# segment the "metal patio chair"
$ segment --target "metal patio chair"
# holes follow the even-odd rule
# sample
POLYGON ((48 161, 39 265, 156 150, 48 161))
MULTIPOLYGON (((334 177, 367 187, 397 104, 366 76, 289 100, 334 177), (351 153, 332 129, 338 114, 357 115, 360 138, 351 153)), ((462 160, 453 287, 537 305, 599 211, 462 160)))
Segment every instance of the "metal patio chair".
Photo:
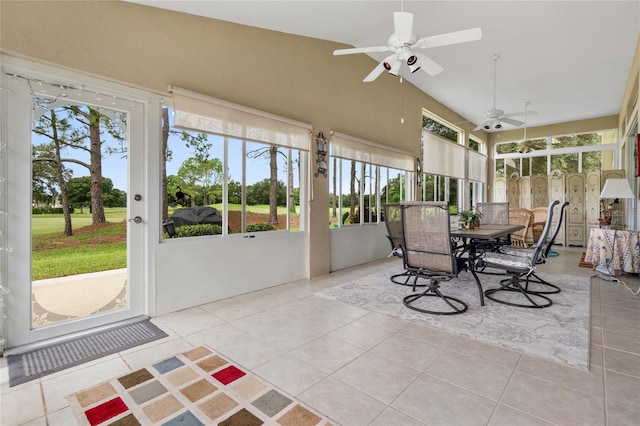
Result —
POLYGON ((529 279, 534 272, 539 258, 543 255, 544 243, 549 233, 553 214, 554 207, 560 202, 555 199, 549 207, 548 219, 544 229, 537 243, 534 247, 530 255, 515 255, 498 252, 488 252, 483 255, 480 261, 487 267, 495 269, 504 270, 510 277, 501 281, 500 287, 484 290, 485 297, 496 302, 512 306, 531 308, 544 308, 552 305, 552 300, 538 292, 532 292, 528 291, 529 279), (496 296, 503 293, 507 295, 513 295, 514 292, 522 295, 525 300, 521 303, 514 300, 512 296, 507 296, 510 300, 501 299, 496 296), (522 284, 524 281, 524 288, 522 284))
POLYGON ((402 241, 404 266, 414 279, 415 284, 420 277, 426 280, 426 287, 424 291, 411 294, 403 298, 403 304, 409 308, 424 313, 439 315, 451 315, 463 313, 467 310, 467 305, 459 299, 443 294, 440 290, 440 283, 458 277, 458 264, 451 241, 449 206, 447 202, 408 202, 401 205, 403 237, 402 241), (445 303, 431 303, 421 299, 433 297, 445 303))

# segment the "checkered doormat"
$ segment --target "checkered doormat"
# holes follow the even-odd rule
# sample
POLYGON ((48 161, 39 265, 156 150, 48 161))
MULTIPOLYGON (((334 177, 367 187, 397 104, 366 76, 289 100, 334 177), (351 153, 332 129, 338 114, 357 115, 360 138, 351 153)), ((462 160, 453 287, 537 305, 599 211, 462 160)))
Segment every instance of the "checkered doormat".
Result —
POLYGON ((327 418, 271 385, 224 358, 205 346, 200 346, 157 363, 97 385, 68 397, 70 405, 80 425, 176 425, 188 426, 217 424, 230 426, 273 425, 293 426, 332 425, 327 418))

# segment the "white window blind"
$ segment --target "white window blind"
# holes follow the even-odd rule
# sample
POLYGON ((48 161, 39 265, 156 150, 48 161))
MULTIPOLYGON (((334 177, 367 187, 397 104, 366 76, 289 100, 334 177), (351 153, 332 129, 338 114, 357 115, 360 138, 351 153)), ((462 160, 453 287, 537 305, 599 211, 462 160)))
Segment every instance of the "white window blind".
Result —
POLYGON ((423 170, 425 173, 445 176, 463 179, 465 178, 465 168, 466 164, 465 147, 456 143, 440 137, 428 131, 422 130, 423 146, 423 170))
POLYGON ((487 167, 488 163, 487 156, 477 152, 469 150, 469 162, 468 179, 473 181, 485 183, 487 182, 487 167))
POLYGON ((214 134, 299 149, 309 151, 311 139, 311 125, 233 103, 172 86, 174 109, 174 127, 182 129, 214 134))
POLYGON ((336 132, 331 139, 331 155, 335 157, 367 163, 400 170, 410 171, 414 171, 415 167, 415 157, 408 153, 361 139, 336 132))

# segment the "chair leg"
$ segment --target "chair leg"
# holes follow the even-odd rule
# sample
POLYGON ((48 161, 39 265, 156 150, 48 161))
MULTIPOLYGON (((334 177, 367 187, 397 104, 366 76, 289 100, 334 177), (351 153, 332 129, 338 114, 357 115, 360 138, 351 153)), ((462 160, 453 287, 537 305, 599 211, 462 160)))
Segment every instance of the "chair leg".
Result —
POLYGON ((517 307, 532 308, 544 308, 552 305, 551 299, 539 293, 527 291, 528 285, 528 277, 525 281, 525 287, 524 289, 520 283, 520 279, 516 274, 511 277, 500 282, 501 287, 497 288, 489 289, 485 291, 485 296, 489 299, 499 303, 517 307), (504 291, 509 292, 520 292, 529 303, 516 303, 500 299, 495 297, 496 293, 504 291))
POLYGON ((411 283, 409 282, 411 278, 413 275, 411 272, 407 271, 405 272, 400 274, 392 275, 389 279, 395 284, 407 286, 411 286, 422 287, 426 286, 426 284, 417 284, 411 283))
POLYGON ((482 306, 486 305, 485 304, 484 296, 484 292, 480 281, 474 269, 475 268, 470 268, 470 272, 471 272, 475 280, 479 290, 479 294, 481 305, 482 306))
POLYGON ((453 297, 444 295, 439 290, 439 284, 435 281, 429 281, 429 283, 424 291, 420 293, 414 293, 404 297, 403 300, 403 304, 410 309, 424 313, 438 315, 450 315, 461 314, 467 310, 467 305, 462 301, 453 297), (414 302, 423 297, 437 297, 441 299, 454 310, 451 311, 435 311, 424 309, 411 305, 414 302), (452 303, 452 301, 457 303, 452 303))
POLYGON ((531 290, 527 288, 528 293, 545 294, 558 294, 562 290, 557 286, 543 279, 534 273, 530 276, 535 278, 535 280, 529 278, 529 282, 537 283, 546 286, 550 288, 549 290, 531 290))

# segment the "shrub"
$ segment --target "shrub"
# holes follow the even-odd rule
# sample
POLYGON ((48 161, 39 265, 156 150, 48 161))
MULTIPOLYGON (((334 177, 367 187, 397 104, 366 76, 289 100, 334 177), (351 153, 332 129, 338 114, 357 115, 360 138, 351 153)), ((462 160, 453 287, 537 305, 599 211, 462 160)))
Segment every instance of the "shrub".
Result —
MULTIPOLYGON (((32 213, 33 215, 44 214, 57 214, 62 215, 63 213, 63 208, 61 207, 34 207, 36 208, 32 208, 32 213)), ((74 213, 74 208, 70 208, 70 213, 74 213)))
POLYGON ((181 226, 175 229, 175 236, 172 238, 190 237, 194 236, 215 235, 222 234, 222 229, 220 225, 208 224, 198 224, 196 225, 187 225, 181 226))
POLYGON ((257 223, 253 224, 250 224, 246 226, 246 232, 256 232, 267 231, 271 231, 275 229, 271 224, 265 223, 257 223))

